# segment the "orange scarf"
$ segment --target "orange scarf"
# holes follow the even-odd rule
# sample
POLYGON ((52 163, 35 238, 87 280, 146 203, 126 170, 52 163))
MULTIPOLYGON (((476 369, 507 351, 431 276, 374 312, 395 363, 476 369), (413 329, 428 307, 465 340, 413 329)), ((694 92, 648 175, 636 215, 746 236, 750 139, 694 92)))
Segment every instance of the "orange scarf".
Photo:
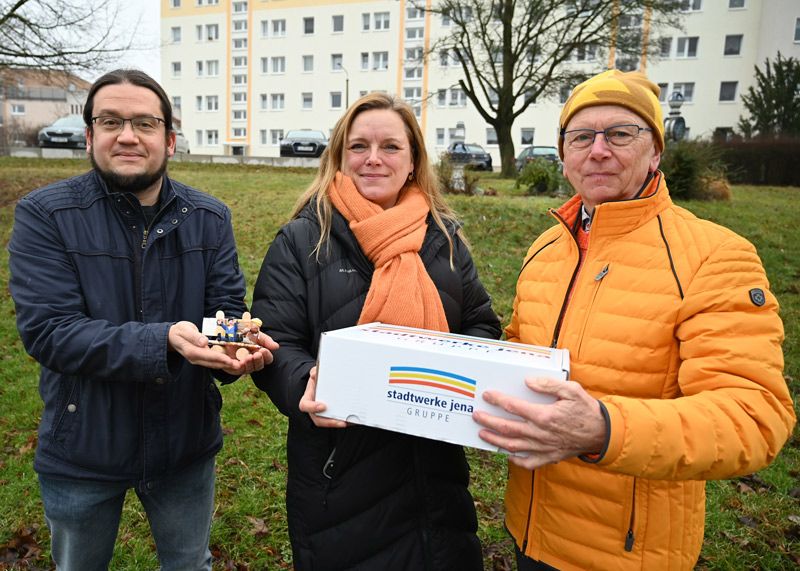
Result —
POLYGON ((386 210, 360 195, 351 178, 338 172, 328 192, 334 207, 349 221, 349 226, 365 255, 375 266, 373 277, 358 323, 380 322, 440 331, 450 331, 440 297, 419 255, 426 232, 429 207, 422 192, 416 184, 407 186, 395 206, 386 210))

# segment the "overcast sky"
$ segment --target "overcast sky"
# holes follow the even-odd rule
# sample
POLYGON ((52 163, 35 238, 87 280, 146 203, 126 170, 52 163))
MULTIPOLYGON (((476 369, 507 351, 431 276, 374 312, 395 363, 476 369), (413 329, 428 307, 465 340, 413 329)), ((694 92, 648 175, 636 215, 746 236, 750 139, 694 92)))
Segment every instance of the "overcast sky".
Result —
POLYGON ((118 31, 124 34, 141 17, 136 42, 142 49, 131 50, 117 60, 106 69, 100 70, 87 80, 92 81, 107 71, 122 67, 135 67, 144 71, 159 82, 161 78, 160 55, 159 47, 160 43, 160 0, 114 0, 119 5, 120 15, 116 24, 118 31))

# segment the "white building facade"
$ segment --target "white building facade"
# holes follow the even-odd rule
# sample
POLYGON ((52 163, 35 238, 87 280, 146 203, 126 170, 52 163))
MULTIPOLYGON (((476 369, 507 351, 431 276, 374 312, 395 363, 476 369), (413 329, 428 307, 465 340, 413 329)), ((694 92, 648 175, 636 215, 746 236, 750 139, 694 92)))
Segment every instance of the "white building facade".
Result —
MULTIPOLYGON (((455 140, 478 143, 492 153, 495 165, 500 164, 496 137, 457 84, 462 69, 444 54, 434 53, 421 58, 449 28, 447 18, 418 10, 405 0, 161 0, 162 84, 172 99, 194 154, 278 156, 280 140, 289 129, 319 129, 329 133, 350 102, 373 90, 400 95, 414 106, 431 154, 436 156, 455 140)), ((717 130, 733 130, 744 111, 740 97, 754 81, 754 67, 781 52, 783 56, 800 58, 800 0, 685 0, 684 30, 661 31, 660 56, 654 60, 640 59, 638 67, 661 86, 665 117, 668 111, 667 97, 676 90, 686 99, 681 110, 692 137, 709 137, 717 130)), ((561 100, 536 103, 515 121, 513 136, 516 150, 528 144, 555 145, 561 100)), ((607 67, 607 61, 595 61, 593 54, 582 54, 583 61, 574 63, 596 72, 607 67)))

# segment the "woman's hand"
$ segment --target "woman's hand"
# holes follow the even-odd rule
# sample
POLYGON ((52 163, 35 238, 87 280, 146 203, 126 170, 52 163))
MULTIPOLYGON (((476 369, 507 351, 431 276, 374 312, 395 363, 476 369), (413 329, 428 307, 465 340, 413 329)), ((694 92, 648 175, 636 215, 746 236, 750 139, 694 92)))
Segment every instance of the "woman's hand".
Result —
POLYGON ((317 373, 317 368, 315 365, 310 371, 307 386, 299 404, 299 409, 303 412, 308 413, 314 425, 320 428, 344 428, 348 425, 346 421, 339 420, 321 417, 316 414, 325 411, 327 407, 324 403, 315 400, 317 373))

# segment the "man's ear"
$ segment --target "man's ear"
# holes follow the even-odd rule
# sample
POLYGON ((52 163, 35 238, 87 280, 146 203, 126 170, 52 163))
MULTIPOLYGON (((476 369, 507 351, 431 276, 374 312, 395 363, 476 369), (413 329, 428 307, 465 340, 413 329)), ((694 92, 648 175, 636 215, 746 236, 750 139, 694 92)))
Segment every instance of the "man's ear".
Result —
POLYGON ((86 127, 85 130, 86 147, 86 151, 87 155, 91 153, 92 139, 92 130, 88 127, 86 127))
POLYGON ((649 161, 648 172, 653 173, 657 171, 660 163, 661 156, 661 152, 659 152, 654 148, 653 155, 649 161))
POLYGON ((167 136, 167 149, 168 157, 173 157, 175 153, 176 145, 176 134, 174 130, 170 130, 167 136))

